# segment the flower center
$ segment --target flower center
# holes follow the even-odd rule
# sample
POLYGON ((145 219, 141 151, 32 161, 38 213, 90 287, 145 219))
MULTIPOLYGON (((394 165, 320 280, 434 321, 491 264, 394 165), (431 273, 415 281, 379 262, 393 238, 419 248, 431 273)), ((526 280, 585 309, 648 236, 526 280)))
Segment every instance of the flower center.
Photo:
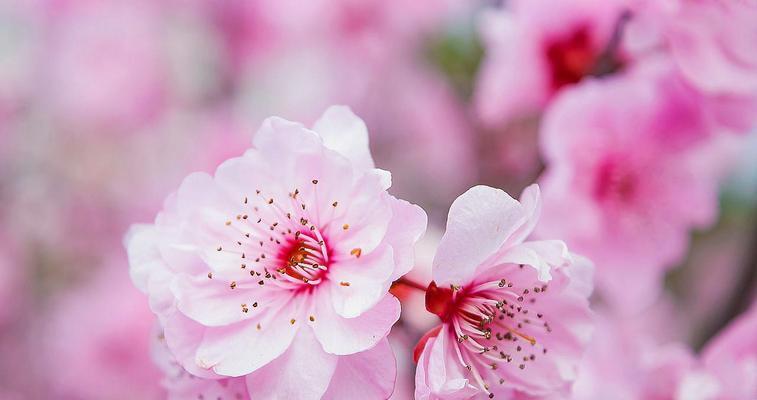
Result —
POLYGON ((588 28, 585 25, 575 30, 566 37, 554 41, 549 44, 546 49, 546 55, 551 71, 552 89, 556 91, 565 86, 577 83, 590 73, 595 61, 596 56, 595 51, 588 28))
POLYGON ((600 165, 595 179, 594 188, 594 197, 599 201, 613 201, 623 203, 627 203, 632 200, 637 190, 637 183, 634 174, 621 167, 620 163, 612 160, 607 160, 600 165))
MULTIPOLYGON (((320 220, 317 212, 311 214, 310 207, 317 209, 317 188, 318 180, 314 179, 310 188, 302 193, 298 188, 289 193, 287 198, 271 196, 261 190, 255 190, 255 196, 243 197, 241 207, 241 212, 225 222, 227 239, 216 248, 223 260, 230 260, 232 265, 237 264, 239 268, 221 270, 223 277, 216 277, 227 280, 231 289, 249 289, 269 285, 299 293, 324 281, 329 268, 329 251, 327 240, 318 225, 328 224, 329 220, 320 220)), ((338 201, 329 202, 329 207, 336 210, 339 205, 338 201)), ((207 278, 214 279, 214 274, 210 271, 207 278)))
POLYGON ((315 285, 321 282, 325 276, 328 269, 328 257, 325 242, 316 238, 307 232, 303 233, 300 231, 281 248, 278 258, 278 262, 282 265, 276 270, 285 278, 295 282, 301 282, 306 284, 315 285))
POLYGON ((468 370, 481 389, 489 393, 490 398, 494 397, 489 389, 492 382, 505 383, 505 377, 501 375, 501 371, 510 366, 523 370, 531 363, 536 362, 537 358, 547 354, 547 348, 537 339, 552 331, 542 312, 538 310, 537 297, 547 291, 547 285, 539 285, 527 288, 520 287, 507 279, 498 279, 475 284, 465 287, 438 288, 433 281, 427 290, 426 305, 427 309, 441 318, 445 325, 446 332, 454 338, 457 357, 462 366, 468 370))

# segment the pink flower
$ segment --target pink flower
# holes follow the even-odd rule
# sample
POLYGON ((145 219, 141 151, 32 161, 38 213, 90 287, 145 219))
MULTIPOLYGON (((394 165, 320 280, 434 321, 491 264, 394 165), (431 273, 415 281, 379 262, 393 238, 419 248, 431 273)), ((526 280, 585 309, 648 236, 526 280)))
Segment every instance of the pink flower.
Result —
POLYGON ((572 1, 550 0, 517 0, 507 2, 507 8, 486 13, 480 23, 486 54, 480 71, 474 100, 480 117, 488 124, 493 125, 507 123, 511 118, 524 117, 541 111, 552 97, 563 88, 579 82, 589 75, 611 72, 621 67, 623 60, 617 52, 607 55, 603 53, 611 46, 611 39, 623 12, 623 1, 587 0, 572 1))
POLYGON ((752 48, 757 32, 754 21, 757 16, 757 3, 748 1, 706 0, 676 0, 669 2, 641 1, 634 4, 634 17, 628 26, 625 37, 629 50, 640 55, 663 53, 671 58, 687 83, 700 92, 707 100, 722 127, 738 133, 748 132, 755 122, 754 110, 757 105, 757 58, 752 48))
POLYGON ((597 313, 596 328, 580 366, 578 378, 574 384, 570 399, 575 400, 602 400, 606 399, 621 400, 667 400, 674 399, 678 386, 694 365, 696 361, 693 352, 685 345, 670 339, 678 335, 675 318, 672 307, 666 302, 660 302, 629 318, 621 318, 606 309, 597 313))
POLYGON ((715 337, 709 341, 702 352, 699 368, 693 371, 684 380, 678 392, 681 399, 706 399, 729 400, 757 398, 757 303, 753 303, 750 310, 738 317, 727 326, 715 337))
POLYGON ((714 222, 717 214, 718 179, 724 166, 718 140, 690 140, 702 136, 702 120, 697 107, 690 107, 688 98, 673 91, 671 81, 658 85, 655 80, 628 78, 590 82, 566 92, 555 101, 542 126, 542 151, 548 168, 541 179, 544 190, 545 217, 537 232, 544 237, 563 237, 572 248, 591 258, 597 267, 597 283, 607 300, 626 309, 642 307, 656 298, 664 271, 681 259, 687 250, 690 229, 707 227, 714 222))
POLYGON ((417 347, 416 399, 460 399, 502 396, 507 399, 516 391, 526 395, 547 395, 564 392, 575 377, 578 362, 591 330, 591 315, 587 299, 591 291, 591 267, 589 262, 568 252, 564 243, 556 240, 540 241, 526 241, 538 219, 540 208, 539 186, 533 185, 525 190, 519 203, 501 190, 483 186, 473 187, 454 201, 450 209, 446 232, 440 243, 433 265, 433 281, 427 290, 426 308, 441 318, 442 324, 427 334, 417 347))
POLYGON ((729 110, 734 110, 723 117, 725 124, 747 133, 755 121, 753 110, 757 107, 757 56, 753 50, 753 44, 757 36, 757 27, 754 22, 757 17, 757 3, 745 1, 701 0, 688 0, 682 2, 679 13, 671 17, 667 32, 672 54, 683 75, 697 88, 713 97, 713 101, 719 104, 725 113, 729 110))
POLYGON ((413 267, 413 246, 426 228, 426 215, 419 207, 397 199, 385 192, 390 185, 390 173, 375 168, 368 147, 368 136, 365 124, 345 107, 331 107, 310 131, 301 125, 274 117, 265 121, 254 139, 254 147, 241 157, 225 161, 212 177, 203 173, 191 174, 168 200, 153 225, 134 227, 126 239, 134 284, 147 293, 165 331, 167 345, 179 364, 194 375, 213 379, 244 376, 251 395, 266 398, 318 398, 334 391, 334 398, 344 398, 356 379, 369 379, 360 389, 364 396, 386 397, 391 393, 395 368, 391 351, 380 343, 399 316, 399 302, 387 292, 392 282, 413 267), (364 352, 375 347, 382 353, 364 352), (349 356, 363 351, 364 357, 349 356))

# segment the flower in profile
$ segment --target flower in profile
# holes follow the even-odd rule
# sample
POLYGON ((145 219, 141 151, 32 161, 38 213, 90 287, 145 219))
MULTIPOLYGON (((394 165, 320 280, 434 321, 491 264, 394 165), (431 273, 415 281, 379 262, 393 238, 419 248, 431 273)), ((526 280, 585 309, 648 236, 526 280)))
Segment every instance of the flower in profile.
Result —
POLYGON ((624 61, 615 36, 625 21, 623 1, 584 0, 576 1, 543 0, 508 1, 505 8, 484 13, 481 22, 481 30, 486 53, 479 76, 475 96, 476 107, 479 115, 484 122, 490 125, 504 124, 514 118, 527 117, 542 110, 557 92, 564 88, 575 84, 590 76, 606 75, 622 68, 624 61))
POLYGON ((364 123, 345 107, 331 107, 311 129, 276 117, 267 119, 253 140, 254 147, 241 156, 224 162, 213 176, 201 173, 190 175, 167 201, 154 224, 134 227, 126 238, 134 284, 147 293, 164 330, 167 347, 178 362, 188 373, 205 378, 244 377, 251 396, 312 399, 324 396, 327 390, 346 391, 344 384, 329 388, 329 383, 335 380, 371 377, 360 390, 364 394, 387 398, 394 386, 394 357, 382 340, 399 317, 399 302, 387 292, 392 282, 413 267, 413 247, 426 228, 426 214, 418 207, 389 195, 390 173, 375 168, 368 147, 368 135, 364 123), (344 357, 359 353, 372 357, 344 357), (375 348, 381 357, 365 351, 375 348))
POLYGON ((440 317, 443 323, 425 336, 417 346, 416 399, 454 399, 507 397, 515 395, 545 396, 565 392, 575 377, 577 365, 592 328, 591 313, 587 299, 591 291, 591 264, 586 260, 570 253, 564 243, 556 240, 526 241, 538 219, 540 210, 540 195, 538 186, 532 185, 525 190, 519 203, 501 190, 483 186, 472 187, 451 205, 446 231, 433 262, 433 281, 427 290, 426 309, 440 317))
POLYGON ((684 256, 691 229, 708 227, 717 217, 718 182, 728 164, 724 159, 731 137, 724 134, 707 139, 707 124, 699 107, 690 104, 692 98, 669 80, 662 84, 641 75, 590 82, 565 92, 554 102, 546 116, 541 131, 541 147, 547 168, 540 181, 544 190, 544 219, 536 231, 541 237, 561 237, 576 251, 589 257, 597 267, 597 288, 610 303, 625 310, 640 309, 654 302, 662 286, 662 275, 684 256))

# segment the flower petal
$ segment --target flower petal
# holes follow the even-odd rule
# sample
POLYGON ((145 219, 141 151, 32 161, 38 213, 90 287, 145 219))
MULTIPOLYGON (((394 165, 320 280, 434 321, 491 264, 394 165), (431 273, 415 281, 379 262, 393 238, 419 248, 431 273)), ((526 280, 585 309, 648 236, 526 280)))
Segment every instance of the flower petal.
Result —
POLYGON ((318 121, 313 125, 313 130, 318 133, 321 137, 325 146, 341 154, 351 160, 354 166, 361 169, 369 169, 374 168, 374 163, 369 150, 369 139, 367 127, 364 122, 351 111, 349 107, 343 106, 332 106, 327 109, 318 121))
POLYGON ((347 356, 340 357, 329 387, 323 398, 337 400, 351 400, 360 398, 369 399, 388 399, 393 392, 396 376, 396 360, 388 341, 385 337, 373 348, 362 352, 347 356))
POLYGON ((446 231, 441 241, 433 263, 433 278, 440 286, 452 283, 459 284, 471 276, 479 265, 497 251, 505 242, 527 219, 520 204, 506 193, 501 190, 485 186, 475 186, 456 199, 450 208, 446 231))
POLYGON ((338 357, 322 351, 311 330, 304 326, 299 332, 289 349, 265 367, 257 370, 246 377, 248 390, 254 398, 267 399, 285 399, 314 400, 321 399, 328 387, 337 366, 338 357))
POLYGON ((394 281, 409 272, 413 266, 415 257, 415 245, 425 232, 427 227, 427 216, 424 210, 419 206, 400 199, 392 198, 392 218, 388 228, 386 236, 394 251, 395 267, 391 280, 394 281))
POLYGON ((566 265, 572 262, 572 258, 564 242, 557 240, 546 240, 544 241, 534 241, 522 243, 506 250, 500 255, 496 257, 496 262, 501 263, 506 263, 519 264, 531 266, 538 271, 538 279, 545 283, 551 279, 551 268, 566 265))
POLYGON ((290 324, 291 318, 297 320, 294 306, 290 305, 277 311, 272 310, 257 318, 253 318, 230 326, 207 329, 196 353, 196 363, 203 368, 211 368, 220 375, 231 376, 242 376, 257 370, 269 363, 287 350, 300 327, 300 324, 290 324))
POLYGON ((393 296, 387 293, 382 300, 372 308, 354 318, 345 318, 335 312, 328 290, 322 290, 316 296, 316 304, 314 314, 314 320, 309 323, 312 327, 316 337, 326 352, 338 355, 346 355, 360 352, 372 347, 388 334, 393 324, 400 318, 400 302, 393 296))
POLYGON ((340 315, 346 318, 356 317, 372 307, 382 299, 387 292, 391 283, 391 278, 394 268, 394 260, 392 248, 383 244, 379 249, 367 255, 355 255, 349 260, 342 261, 332 266, 329 275, 331 286, 331 293, 333 308, 340 315))

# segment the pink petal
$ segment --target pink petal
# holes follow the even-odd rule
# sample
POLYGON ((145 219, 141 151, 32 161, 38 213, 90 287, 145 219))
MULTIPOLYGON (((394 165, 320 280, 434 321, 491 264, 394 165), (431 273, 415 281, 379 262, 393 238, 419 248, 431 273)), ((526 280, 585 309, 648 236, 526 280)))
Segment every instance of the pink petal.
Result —
MULTIPOLYGON (((336 368, 339 357, 323 352, 309 327, 302 327, 289 349, 265 367, 257 370, 246 377, 247 387, 253 398, 268 399, 287 399, 314 400, 321 399, 328 387, 336 368)), ((349 383, 339 382, 343 385, 349 383)))
POLYGON ((393 392, 397 370, 395 358, 388 341, 385 337, 377 345, 370 349, 356 354, 340 357, 330 385, 323 398, 336 400, 369 399, 388 399, 393 392))
POLYGON ((318 121, 313 125, 313 130, 318 133, 321 137, 325 146, 341 154, 350 160, 354 166, 360 169, 369 169, 374 168, 374 163, 369 148, 369 140, 367 127, 364 122, 351 111, 349 107, 343 106, 331 106, 324 113, 318 121))
POLYGON ((251 373, 266 365, 287 350, 292 342, 303 321, 298 324, 296 320, 301 320, 296 313, 295 305, 289 304, 278 311, 272 310, 257 318, 253 317, 245 321, 226 327, 219 327, 206 330, 196 354, 196 362, 200 367, 208 369, 212 368, 218 374, 228 376, 240 376, 251 373), (290 323, 291 319, 295 319, 295 324, 290 323))
POLYGON ((441 241, 433 262, 433 279, 441 286, 452 283, 461 283, 471 276, 479 265, 497 251, 514 232, 525 222, 527 217, 519 203, 502 190, 484 186, 475 186, 456 199, 450 208, 446 231, 441 241))
POLYGON ((344 318, 334 311, 328 290, 322 290, 316 294, 317 302, 314 313, 315 321, 310 322, 316 337, 326 352, 338 355, 348 355, 363 351, 372 347, 388 334, 390 329, 400 316, 400 302, 393 296, 387 293, 382 300, 372 308, 353 318, 344 318))
POLYGON ((426 230, 427 224, 427 216, 424 210, 419 206, 400 199, 392 198, 392 218, 388 228, 386 236, 394 251, 395 269, 391 279, 393 281, 404 275, 412 269, 414 262, 414 245, 419 240, 426 230))
POLYGON ((387 292, 391 283, 390 279, 394 270, 394 259, 392 247, 384 245, 372 253, 358 257, 354 256, 333 266, 329 272, 330 286, 333 308, 338 314, 346 318, 356 317, 371 308, 381 300, 387 292))
POLYGON ((544 282, 548 282, 551 278, 551 268, 569 264, 572 260, 570 254, 564 242, 557 240, 550 240, 548 241, 534 241, 522 243, 506 250, 500 255, 496 257, 496 262, 527 265, 535 268, 538 272, 538 279, 544 282))

